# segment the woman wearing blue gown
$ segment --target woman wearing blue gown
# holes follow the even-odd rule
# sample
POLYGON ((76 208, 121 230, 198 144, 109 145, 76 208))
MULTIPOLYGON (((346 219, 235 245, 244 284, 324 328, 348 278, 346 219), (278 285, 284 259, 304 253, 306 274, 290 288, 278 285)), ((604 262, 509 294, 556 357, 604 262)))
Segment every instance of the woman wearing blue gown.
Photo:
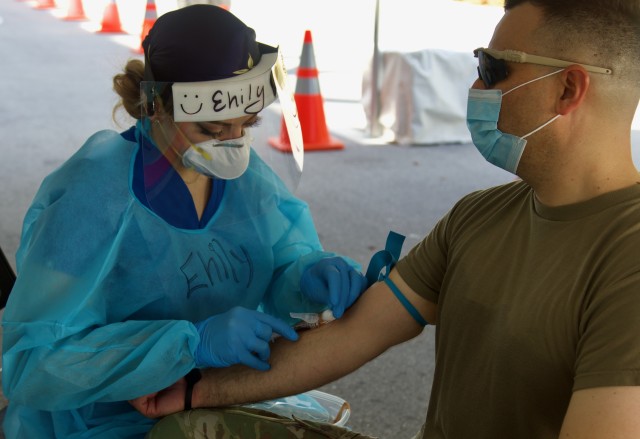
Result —
MULTIPOLYGON (((114 77, 114 90, 122 97, 121 105, 138 122, 126 132, 98 131, 71 157, 44 180, 25 217, 20 245, 16 256, 18 276, 3 317, 3 388, 9 402, 4 424, 6 438, 142 438, 156 422, 139 414, 127 401, 164 389, 201 368, 241 364, 267 371, 270 339, 279 335, 296 341, 291 312, 319 312, 330 308, 337 318, 356 300, 366 283, 355 262, 323 250, 306 203, 292 195, 285 182, 251 146, 251 128, 259 123, 259 112, 277 98, 286 76, 278 49, 256 42, 254 31, 225 9, 209 5, 194 5, 163 14, 144 40, 145 60, 129 60, 123 72, 114 77)), ((301 171, 299 155, 277 152, 293 163, 291 169, 301 171)))

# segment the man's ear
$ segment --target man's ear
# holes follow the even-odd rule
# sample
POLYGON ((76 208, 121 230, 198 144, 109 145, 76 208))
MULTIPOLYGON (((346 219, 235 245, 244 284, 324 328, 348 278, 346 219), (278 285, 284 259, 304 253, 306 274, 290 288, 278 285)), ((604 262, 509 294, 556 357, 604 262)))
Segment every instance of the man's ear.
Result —
POLYGON ((557 114, 566 115, 573 111, 581 105, 585 98, 590 85, 590 75, 581 65, 571 65, 562 72, 560 74, 563 88, 562 93, 556 104, 556 110, 557 114))

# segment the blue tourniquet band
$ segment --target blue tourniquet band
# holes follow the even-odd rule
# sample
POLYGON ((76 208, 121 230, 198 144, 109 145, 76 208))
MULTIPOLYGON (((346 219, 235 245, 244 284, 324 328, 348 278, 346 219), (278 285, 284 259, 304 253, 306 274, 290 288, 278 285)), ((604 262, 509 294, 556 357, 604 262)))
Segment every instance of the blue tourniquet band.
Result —
POLYGON ((399 259, 405 236, 390 230, 386 243, 385 249, 374 254, 370 261, 366 274, 367 281, 369 286, 381 280, 386 283, 400 302, 416 321, 419 324, 424 327, 428 324, 415 308, 388 277, 392 269, 399 259), (386 273, 380 272, 386 267, 386 273))
POLYGON ((385 249, 381 250, 374 254, 370 261, 366 274, 367 281, 369 286, 377 282, 388 275, 399 259, 405 236, 392 231, 390 231, 387 238, 385 249), (386 268, 386 273, 381 274, 382 268, 386 268))
POLYGON ((411 315, 418 324, 425 327, 428 323, 421 315, 416 309, 409 301, 401 292, 395 284, 388 277, 384 277, 384 281, 404 307, 411 315))

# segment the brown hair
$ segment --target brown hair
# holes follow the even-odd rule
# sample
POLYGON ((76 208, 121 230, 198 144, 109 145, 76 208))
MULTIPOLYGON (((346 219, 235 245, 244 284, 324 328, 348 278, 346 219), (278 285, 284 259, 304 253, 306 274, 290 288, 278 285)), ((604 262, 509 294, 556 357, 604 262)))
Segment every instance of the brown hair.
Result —
MULTIPOLYGON (((141 83, 144 79, 145 66, 141 60, 129 60, 125 66, 122 73, 115 75, 113 79, 113 90, 120 96, 120 100, 115 106, 113 110, 113 116, 114 120, 118 110, 122 108, 134 119, 141 119, 144 107, 150 103, 145 101, 141 94, 141 83)), ((165 114, 172 114, 173 110, 172 108, 171 83, 155 83, 160 94, 154 95, 155 106, 162 109, 165 114)), ((150 90, 146 90, 145 93, 150 93, 150 90)), ((145 111, 146 115, 151 113, 145 111)))
POLYGON ((129 115, 135 119, 141 119, 141 107, 143 103, 140 96, 140 84, 144 76, 144 65, 142 61, 138 60, 129 60, 125 66, 122 73, 115 75, 113 79, 113 89, 121 98, 114 108, 113 112, 114 116, 118 109, 123 108, 129 115))
POLYGON ((525 3, 527 3, 542 9, 546 23, 538 30, 536 37, 554 52, 545 55, 611 68, 615 77, 635 87, 640 87, 640 1, 636 0, 505 0, 505 11, 525 3))

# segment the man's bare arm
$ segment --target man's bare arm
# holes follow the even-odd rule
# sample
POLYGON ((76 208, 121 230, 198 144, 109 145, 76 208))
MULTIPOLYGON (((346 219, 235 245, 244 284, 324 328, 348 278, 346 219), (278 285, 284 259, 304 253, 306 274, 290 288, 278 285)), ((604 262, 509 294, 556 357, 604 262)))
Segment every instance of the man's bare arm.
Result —
MULTIPOLYGON (((201 381, 195 384, 192 407, 203 407, 222 406, 270 399, 299 393, 319 387, 350 373, 395 345, 417 336, 422 329, 383 282, 379 282, 370 287, 352 307, 341 318, 319 328, 303 332, 297 343, 281 339, 274 343, 271 356, 271 371, 262 372, 241 366, 206 370, 201 381)), ((435 322, 436 305, 423 299, 410 289, 394 270, 390 276, 398 287, 428 322, 435 322)))
POLYGON ((626 386, 622 387, 606 387, 585 389, 574 392, 567 411, 559 437, 563 439, 596 439, 605 438, 635 439, 640 437, 640 386, 626 386))

